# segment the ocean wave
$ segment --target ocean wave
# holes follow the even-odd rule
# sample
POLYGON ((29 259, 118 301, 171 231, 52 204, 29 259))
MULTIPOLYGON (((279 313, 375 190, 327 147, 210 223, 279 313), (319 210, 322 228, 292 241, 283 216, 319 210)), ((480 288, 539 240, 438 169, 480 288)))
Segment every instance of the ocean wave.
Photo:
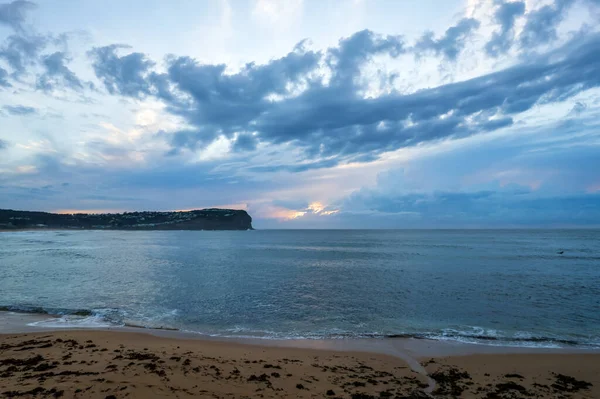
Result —
POLYGON ((242 338, 276 340, 301 340, 372 339, 414 339, 457 342, 461 343, 494 346, 534 348, 567 348, 600 349, 600 337, 588 340, 578 340, 567 338, 546 337, 542 336, 519 337, 506 334, 484 335, 477 335, 467 332, 462 333, 458 332, 452 334, 445 330, 434 332, 401 332, 397 333, 363 332, 341 332, 337 331, 319 332, 280 332, 236 327, 220 332, 204 332, 188 329, 181 331, 219 338, 242 338))
POLYGON ((600 348, 600 337, 580 338, 553 336, 545 336, 527 332, 509 333, 492 329, 486 329, 479 327, 466 327, 462 329, 450 328, 424 334, 419 334, 422 338, 429 339, 495 346, 529 347, 536 348, 563 348, 567 347, 578 348, 600 348))
POLYGON ((90 316, 86 317, 74 316, 64 316, 56 318, 51 318, 29 323, 27 325, 32 327, 53 328, 90 328, 92 329, 114 327, 115 325, 98 316, 90 316))
POLYGON ((523 331, 512 333, 479 327, 447 328, 438 330, 385 333, 381 332, 361 332, 344 330, 336 328, 322 329, 311 331, 279 331, 239 326, 203 331, 188 325, 181 328, 176 328, 163 321, 180 314, 176 309, 166 311, 154 317, 132 316, 123 310, 113 308, 91 309, 71 309, 35 306, 31 305, 14 305, 0 306, 0 311, 31 314, 48 315, 47 319, 39 320, 26 324, 31 327, 52 328, 92 328, 127 327, 172 330, 218 338, 245 338, 275 340, 311 340, 334 339, 422 339, 494 346, 540 348, 567 348, 600 349, 600 337, 547 336, 523 331))

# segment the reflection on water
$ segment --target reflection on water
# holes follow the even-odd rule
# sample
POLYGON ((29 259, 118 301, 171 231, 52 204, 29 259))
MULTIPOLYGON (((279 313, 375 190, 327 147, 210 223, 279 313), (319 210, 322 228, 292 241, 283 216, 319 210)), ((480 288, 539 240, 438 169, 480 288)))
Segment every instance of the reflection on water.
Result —
POLYGON ((95 317, 98 321, 170 327, 219 335, 284 337, 373 336, 404 334, 473 341, 525 343, 535 345, 596 344, 600 342, 600 232, 591 230, 535 231, 452 231, 254 231, 250 232, 152 231, 126 232, 122 231, 36 232, 0 233, 0 306, 33 311, 68 313, 84 310, 93 311, 87 316, 78 314, 64 318, 57 323, 83 322, 77 317, 95 317))

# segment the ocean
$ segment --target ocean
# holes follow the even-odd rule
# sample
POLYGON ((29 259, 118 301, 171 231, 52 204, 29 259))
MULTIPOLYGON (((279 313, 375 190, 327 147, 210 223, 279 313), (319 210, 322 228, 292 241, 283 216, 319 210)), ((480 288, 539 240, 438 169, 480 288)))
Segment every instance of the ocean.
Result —
POLYGON ((32 231, 0 233, 0 310, 48 314, 35 326, 95 328, 116 325, 131 325, 156 328, 171 328, 210 336, 278 339, 415 337, 505 346, 600 348, 600 230, 259 230, 255 231, 32 231))

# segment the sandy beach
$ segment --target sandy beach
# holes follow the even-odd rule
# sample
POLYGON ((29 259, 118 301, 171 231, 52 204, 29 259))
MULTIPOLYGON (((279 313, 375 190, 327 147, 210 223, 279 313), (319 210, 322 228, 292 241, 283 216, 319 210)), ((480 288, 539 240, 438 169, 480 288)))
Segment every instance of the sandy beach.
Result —
POLYGON ((0 335, 0 393, 3 397, 144 398, 156 397, 265 398, 295 397, 306 398, 405 398, 432 397, 517 398, 525 397, 600 398, 600 353, 560 354, 543 353, 513 354, 488 354, 418 358, 426 373, 398 357, 374 353, 253 345, 231 342, 163 337, 137 332, 79 330, 10 334, 0 335))

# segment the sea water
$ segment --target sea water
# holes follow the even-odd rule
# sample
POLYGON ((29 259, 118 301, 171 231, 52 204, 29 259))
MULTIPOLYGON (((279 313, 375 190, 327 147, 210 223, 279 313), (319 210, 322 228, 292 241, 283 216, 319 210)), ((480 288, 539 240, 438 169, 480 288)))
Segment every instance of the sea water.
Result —
POLYGON ((0 232, 0 310, 49 314, 35 325, 50 327, 101 327, 115 325, 172 328, 214 336, 283 339, 306 338, 336 338, 405 336, 501 345, 556 347, 600 347, 600 230, 291 230, 225 231, 62 231, 0 232))

